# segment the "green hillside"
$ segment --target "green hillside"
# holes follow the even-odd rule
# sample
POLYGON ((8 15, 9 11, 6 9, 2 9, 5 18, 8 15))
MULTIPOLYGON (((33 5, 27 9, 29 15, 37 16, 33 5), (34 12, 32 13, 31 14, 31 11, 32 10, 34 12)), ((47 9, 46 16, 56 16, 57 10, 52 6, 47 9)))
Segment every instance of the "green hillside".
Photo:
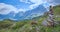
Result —
POLYGON ((54 6, 54 10, 55 20, 60 21, 60 6, 56 6, 55 8, 54 6))
MULTIPOLYGON (((10 19, 6 20, 8 19, 1 21, 0 22, 0 32, 60 32, 60 24, 56 25, 54 26, 56 27, 47 27, 42 25, 42 22, 45 18, 46 20, 47 14, 46 13, 42 16, 36 17, 31 20, 27 20, 17 21, 14 22, 13 20, 8 20, 10 19), (31 22, 34 20, 38 21, 37 22, 37 24, 35 24, 32 28, 31 22)), ((54 9, 54 14, 55 20, 59 21, 60 23, 60 17, 59 19, 60 13, 60 6, 55 6, 54 9), (56 16, 57 16, 57 17, 56 18, 56 16)))

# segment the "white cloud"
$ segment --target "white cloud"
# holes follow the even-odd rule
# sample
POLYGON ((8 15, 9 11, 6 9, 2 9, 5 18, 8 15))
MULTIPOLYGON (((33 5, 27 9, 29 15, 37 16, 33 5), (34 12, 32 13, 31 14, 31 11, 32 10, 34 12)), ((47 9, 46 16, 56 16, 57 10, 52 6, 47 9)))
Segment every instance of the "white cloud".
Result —
POLYGON ((35 4, 31 4, 29 7, 29 9, 33 9, 37 7, 41 4, 45 2, 42 2, 45 0, 20 0, 20 2, 29 3, 27 4, 32 3, 33 3, 35 4))
POLYGON ((12 11, 14 11, 16 14, 17 11, 15 10, 17 10, 14 6, 5 4, 4 3, 0 3, 0 14, 7 14, 11 12, 12 11))
POLYGON ((44 3, 43 0, 29 0, 33 3, 35 4, 30 5, 29 8, 32 9, 38 7, 39 5, 44 3))
POLYGON ((14 6, 3 3, 0 3, 0 14, 4 14, 5 15, 10 13, 11 12, 17 13, 22 11, 25 12, 27 10, 25 9, 21 9, 23 8, 18 9, 15 7, 14 6))
POLYGON ((56 5, 60 5, 60 0, 29 0, 33 3, 36 3, 31 5, 30 6, 31 10, 32 9, 36 7, 41 4, 43 4, 50 3, 48 4, 45 6, 44 4, 44 7, 48 7, 46 6, 48 5, 49 8, 49 5, 55 6, 56 5))
POLYGON ((53 6, 60 5, 60 0, 45 0, 47 4, 48 2, 49 4, 47 5, 49 6, 45 5, 45 2, 43 6, 45 6, 46 8, 50 6, 51 4, 53 6))
MULTIPOLYGON (((35 4, 31 4, 29 7, 30 11, 31 10, 37 7, 41 4, 44 4, 42 5, 46 8, 48 8, 47 10, 49 10, 49 8, 50 5, 55 5, 50 2, 53 2, 53 0, 29 0, 30 2, 28 3, 33 3, 35 4)), ((29 1, 27 0, 20 0, 20 1, 25 3, 29 1)))
POLYGON ((43 3, 43 0, 30 0, 32 3, 39 4, 43 3))
POLYGON ((60 5, 60 0, 45 0, 48 2, 52 5, 60 5))
POLYGON ((28 11, 28 9, 21 8, 17 10, 19 11, 23 11, 24 12, 28 11))
POLYGON ((60 0, 29 0, 31 2, 27 2, 29 1, 27 0, 21 0, 21 2, 28 3, 35 3, 29 6, 30 11, 31 10, 37 7, 41 4, 43 4, 43 5, 47 10, 48 12, 49 10, 49 6, 52 5, 52 6, 59 5, 60 5, 60 0), (47 3, 47 4, 46 5, 46 3, 47 3), (47 9, 47 8, 48 8, 48 9, 47 9))
POLYGON ((20 2, 22 2, 30 4, 32 3, 28 2, 30 0, 20 0, 20 2))

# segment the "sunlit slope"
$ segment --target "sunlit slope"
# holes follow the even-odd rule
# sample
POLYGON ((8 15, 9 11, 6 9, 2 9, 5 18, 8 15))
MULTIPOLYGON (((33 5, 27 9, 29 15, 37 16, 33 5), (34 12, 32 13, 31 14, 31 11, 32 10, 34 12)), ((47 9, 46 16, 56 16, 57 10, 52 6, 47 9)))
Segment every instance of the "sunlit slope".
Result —
POLYGON ((54 14, 56 15, 60 15, 60 6, 55 6, 54 9, 54 14))
POLYGON ((54 12, 55 20, 60 21, 60 4, 59 6, 55 6, 54 8, 54 12))

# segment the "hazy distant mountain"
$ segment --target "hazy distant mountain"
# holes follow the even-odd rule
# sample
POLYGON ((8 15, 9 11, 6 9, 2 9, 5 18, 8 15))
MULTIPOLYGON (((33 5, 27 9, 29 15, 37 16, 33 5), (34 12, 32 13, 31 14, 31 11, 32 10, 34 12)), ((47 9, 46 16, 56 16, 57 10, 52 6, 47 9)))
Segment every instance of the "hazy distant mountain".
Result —
POLYGON ((46 12, 47 11, 46 8, 45 8, 41 5, 38 6, 38 7, 30 11, 27 12, 29 13, 25 12, 28 14, 25 18, 28 18, 26 19, 31 18, 29 19, 36 17, 43 15, 45 11, 46 12))
POLYGON ((43 13, 47 11, 46 8, 43 7, 43 5, 39 5, 37 8, 24 12, 20 12, 16 14, 12 12, 6 15, 0 15, 1 16, 0 19, 10 19, 15 20, 13 19, 18 20, 22 20, 27 19, 31 19, 35 17, 37 17, 43 15, 43 13))
POLYGON ((16 16, 12 18, 19 20, 26 19, 31 19, 35 17, 37 17, 43 15, 43 13, 47 11, 46 8, 45 8, 41 5, 38 6, 38 7, 32 10, 25 12, 26 13, 20 12, 15 15, 16 16))

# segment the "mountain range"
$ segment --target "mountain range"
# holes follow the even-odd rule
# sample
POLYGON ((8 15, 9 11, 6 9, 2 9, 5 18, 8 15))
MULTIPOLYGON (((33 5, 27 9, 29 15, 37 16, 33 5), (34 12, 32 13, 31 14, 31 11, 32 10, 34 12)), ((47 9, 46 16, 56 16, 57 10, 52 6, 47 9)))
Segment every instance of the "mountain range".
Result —
POLYGON ((0 14, 1 18, 0 16, 0 19, 7 19, 18 20, 30 19, 32 19, 32 18, 40 16, 44 14, 44 12, 46 12, 47 11, 45 7, 42 5, 40 5, 36 8, 25 12, 21 12, 14 14, 14 12, 8 13, 10 14, 4 15, 4 16, 0 14))

